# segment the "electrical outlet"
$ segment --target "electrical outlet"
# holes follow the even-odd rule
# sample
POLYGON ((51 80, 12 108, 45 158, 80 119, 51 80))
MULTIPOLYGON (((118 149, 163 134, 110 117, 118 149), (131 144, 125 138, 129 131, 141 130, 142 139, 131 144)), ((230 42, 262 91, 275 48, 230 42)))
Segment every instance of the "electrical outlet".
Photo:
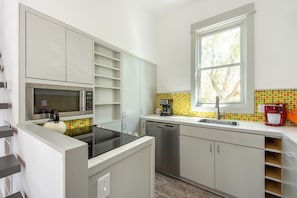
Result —
POLYGON ((107 174, 101 177, 97 180, 97 198, 105 198, 110 195, 110 173, 107 173, 107 174))
POLYGON ((259 104, 258 107, 258 112, 260 113, 264 113, 264 110, 265 104, 259 104))

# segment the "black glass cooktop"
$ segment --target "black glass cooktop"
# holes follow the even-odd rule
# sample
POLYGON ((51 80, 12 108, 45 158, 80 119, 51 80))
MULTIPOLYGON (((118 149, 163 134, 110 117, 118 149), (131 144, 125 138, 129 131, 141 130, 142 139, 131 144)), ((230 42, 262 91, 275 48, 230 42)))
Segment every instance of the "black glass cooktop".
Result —
POLYGON ((88 157, 89 159, 97 156, 101 154, 106 152, 123 145, 135 140, 139 138, 139 137, 111 130, 101 128, 93 126, 94 127, 88 127, 88 129, 84 129, 84 133, 81 135, 73 136, 73 137, 85 142, 88 143, 88 147, 89 153, 88 157))

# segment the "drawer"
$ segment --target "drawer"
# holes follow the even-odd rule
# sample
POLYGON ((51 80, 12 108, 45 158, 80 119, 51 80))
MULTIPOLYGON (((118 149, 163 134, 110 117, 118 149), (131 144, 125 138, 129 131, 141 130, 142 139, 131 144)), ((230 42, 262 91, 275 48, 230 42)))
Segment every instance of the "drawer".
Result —
POLYGON ((231 131, 218 129, 213 129, 201 127, 196 127, 190 126, 180 125, 180 134, 182 135, 199 138, 212 140, 217 141, 234 144, 245 146, 253 147, 257 148, 264 149, 264 143, 265 145, 264 136, 262 135, 250 134, 231 131))

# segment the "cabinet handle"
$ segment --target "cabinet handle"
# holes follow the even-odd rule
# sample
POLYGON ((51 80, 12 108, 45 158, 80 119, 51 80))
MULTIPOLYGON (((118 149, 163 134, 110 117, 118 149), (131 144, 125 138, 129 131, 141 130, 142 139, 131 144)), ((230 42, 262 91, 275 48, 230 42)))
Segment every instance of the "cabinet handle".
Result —
POLYGON ((212 152, 212 144, 210 142, 210 152, 212 152))
POLYGON ((122 112, 122 119, 126 119, 126 113, 124 112, 122 112))
POLYGON ((219 145, 217 145, 217 152, 219 155, 220 152, 219 145))

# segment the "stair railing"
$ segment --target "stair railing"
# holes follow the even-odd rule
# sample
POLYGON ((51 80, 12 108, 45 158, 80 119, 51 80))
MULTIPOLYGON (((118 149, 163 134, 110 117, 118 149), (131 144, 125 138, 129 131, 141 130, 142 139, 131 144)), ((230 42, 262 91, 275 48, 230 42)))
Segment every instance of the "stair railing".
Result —
MULTIPOLYGON (((18 192, 11 194, 11 187, 12 179, 11 175, 18 173, 21 171, 21 165, 20 160, 24 165, 24 161, 18 156, 16 157, 13 153, 12 155, 11 138, 13 136, 13 132, 17 132, 16 128, 12 127, 10 123, 6 121, 4 121, 5 125, 4 126, 0 126, 0 138, 4 138, 5 152, 6 156, 4 156, 0 157, 0 178, 4 178, 5 188, 5 194, 6 198, 23 198, 21 192, 18 192)), ((0 103, 0 113, 4 109, 8 109, 12 108, 12 104, 10 103, 0 103)), ((6 89, 7 87, 7 82, 1 82, 0 80, 0 89, 6 89)), ((0 72, 3 73, 4 71, 4 66, 0 64, 0 72)), ((0 52, 0 59, 1 57, 2 56, 0 52)))

